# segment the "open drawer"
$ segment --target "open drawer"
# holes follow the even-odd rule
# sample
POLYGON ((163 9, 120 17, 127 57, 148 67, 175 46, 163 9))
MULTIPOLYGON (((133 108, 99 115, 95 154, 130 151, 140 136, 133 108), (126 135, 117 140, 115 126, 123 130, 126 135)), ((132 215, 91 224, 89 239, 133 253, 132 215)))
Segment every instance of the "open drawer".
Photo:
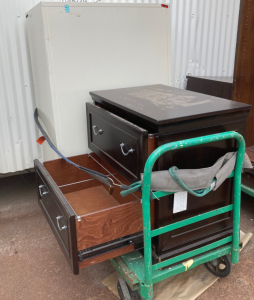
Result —
MULTIPOLYGON (((43 166, 38 160, 35 160, 35 167, 38 184, 38 202, 66 258, 74 274, 78 274, 80 269, 88 266, 134 250, 142 246, 143 241, 142 232, 142 205, 140 200, 141 194, 137 193, 122 198, 120 194, 120 188, 116 186, 112 195, 109 196, 108 187, 94 179, 84 172, 66 162, 62 159, 45 162, 43 166)), ((130 184, 124 178, 95 154, 85 155, 71 157, 70 160, 78 164, 105 174, 111 173, 114 177, 114 182, 119 183, 130 184)), ((151 209, 152 215, 152 226, 154 226, 154 209, 153 205, 151 209)))

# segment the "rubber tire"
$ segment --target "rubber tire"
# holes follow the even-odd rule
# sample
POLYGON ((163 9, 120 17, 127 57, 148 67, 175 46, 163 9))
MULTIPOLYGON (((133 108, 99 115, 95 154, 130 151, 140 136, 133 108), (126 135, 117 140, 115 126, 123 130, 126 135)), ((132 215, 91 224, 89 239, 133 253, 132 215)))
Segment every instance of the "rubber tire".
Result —
MULTIPOLYGON (((142 298, 137 290, 133 291, 132 291, 128 285, 127 283, 127 285, 128 289, 130 294, 131 300, 140 300, 144 299, 142 298)), ((123 294, 121 286, 118 280, 117 286, 118 292, 121 300, 125 300, 123 294)))
POLYGON ((211 269, 211 267, 209 263, 210 262, 206 263, 205 262, 205 266, 208 270, 209 271, 214 275, 218 277, 222 277, 220 278, 226 277, 230 274, 231 270, 231 264, 227 256, 223 256, 220 258, 223 258, 225 266, 225 268, 223 272, 216 272, 215 270, 211 269))

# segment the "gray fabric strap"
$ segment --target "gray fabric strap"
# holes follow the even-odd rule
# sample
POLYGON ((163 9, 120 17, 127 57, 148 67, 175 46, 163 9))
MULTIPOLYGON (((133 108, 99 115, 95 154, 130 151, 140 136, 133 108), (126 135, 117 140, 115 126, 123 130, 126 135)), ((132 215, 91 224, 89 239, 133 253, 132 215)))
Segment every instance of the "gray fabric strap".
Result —
MULTIPOLYGON (((218 188, 232 172, 234 169, 236 160, 237 152, 229 152, 217 160, 213 166, 207 168, 197 169, 181 169, 176 170, 177 175, 179 176, 186 186, 193 190, 196 190, 208 188, 214 178, 216 179, 215 184, 214 190, 218 189, 218 188)), ((152 172, 151 189, 152 191, 156 191, 175 192, 184 191, 184 189, 177 184, 170 174, 168 170, 164 171, 152 172)), ((247 154, 245 153, 243 165, 243 172, 253 168, 250 160, 247 154)), ((143 174, 141 174, 141 181, 143 181, 143 174)))

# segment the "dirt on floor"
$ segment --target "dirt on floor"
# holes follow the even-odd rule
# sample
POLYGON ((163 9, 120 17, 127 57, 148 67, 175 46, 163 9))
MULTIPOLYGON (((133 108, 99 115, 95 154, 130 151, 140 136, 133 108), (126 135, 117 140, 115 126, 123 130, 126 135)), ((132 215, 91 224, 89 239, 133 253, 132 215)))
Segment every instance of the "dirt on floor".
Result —
MULTIPOLYGON (((115 271, 109 261, 97 264, 81 270, 79 275, 74 276, 48 224, 37 203, 36 184, 33 174, 23 175, 27 182, 23 180, 21 176, 13 176, 0 179, 0 299, 10 300, 21 299, 30 300, 58 299, 65 300, 74 299, 97 300, 118 299, 100 282, 106 277, 115 271)), ((231 274, 227 277, 219 280, 199 297, 198 300, 237 299, 246 300, 254 299, 254 239, 252 239, 241 253, 240 263, 234 266, 231 274)), ((241 223, 241 231, 254 233, 254 198, 244 195, 242 202, 241 223)))

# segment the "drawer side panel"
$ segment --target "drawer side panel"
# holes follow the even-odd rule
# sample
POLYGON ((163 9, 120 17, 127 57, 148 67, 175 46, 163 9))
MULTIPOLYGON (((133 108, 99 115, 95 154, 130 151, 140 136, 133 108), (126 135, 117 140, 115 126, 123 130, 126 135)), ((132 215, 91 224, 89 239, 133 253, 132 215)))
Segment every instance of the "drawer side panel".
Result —
MULTIPOLYGON (((82 250, 88 248, 108 242, 123 237, 139 232, 143 230, 142 211, 142 205, 140 201, 136 201, 134 202, 125 204, 120 206, 105 210, 100 212, 87 215, 81 217, 81 221, 76 221, 77 235, 77 246, 78 250, 82 250)), ((154 200, 151 204, 151 225, 154 229, 154 200)))

